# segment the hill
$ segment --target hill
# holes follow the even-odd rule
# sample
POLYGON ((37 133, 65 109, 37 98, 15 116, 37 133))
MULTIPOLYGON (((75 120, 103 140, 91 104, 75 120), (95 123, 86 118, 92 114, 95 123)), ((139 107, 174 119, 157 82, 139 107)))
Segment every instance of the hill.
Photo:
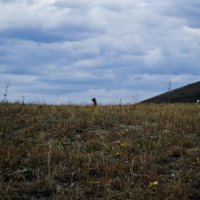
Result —
POLYGON ((198 99, 200 99, 200 81, 192 84, 190 84, 185 86, 168 92, 162 94, 151 98, 144 101, 141 103, 169 103, 167 102, 174 103, 188 103, 197 102, 198 99))
POLYGON ((193 104, 146 104, 115 106, 84 106, 64 105, 60 106, 40 105, 0 104, 0 200, 7 200, 51 199, 60 200, 109 200, 122 200, 126 199, 135 200, 153 199, 160 200, 178 199, 185 200, 200 200, 200 151, 199 147, 200 141, 200 106, 193 104))

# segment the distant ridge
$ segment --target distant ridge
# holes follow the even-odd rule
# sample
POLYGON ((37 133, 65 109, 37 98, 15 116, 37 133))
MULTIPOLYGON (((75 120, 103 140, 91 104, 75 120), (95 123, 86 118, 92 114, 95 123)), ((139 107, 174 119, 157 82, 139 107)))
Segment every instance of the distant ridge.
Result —
POLYGON ((174 90, 164 93, 154 97, 148 99, 141 102, 142 103, 186 103, 197 102, 197 100, 200 100, 200 81, 198 82, 184 86, 174 90))

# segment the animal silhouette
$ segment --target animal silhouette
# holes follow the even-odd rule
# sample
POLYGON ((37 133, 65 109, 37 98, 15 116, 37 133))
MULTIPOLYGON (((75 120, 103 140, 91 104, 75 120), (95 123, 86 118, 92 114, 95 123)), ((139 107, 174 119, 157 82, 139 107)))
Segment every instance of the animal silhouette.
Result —
POLYGON ((92 98, 93 106, 97 106, 97 103, 96 98, 92 98))

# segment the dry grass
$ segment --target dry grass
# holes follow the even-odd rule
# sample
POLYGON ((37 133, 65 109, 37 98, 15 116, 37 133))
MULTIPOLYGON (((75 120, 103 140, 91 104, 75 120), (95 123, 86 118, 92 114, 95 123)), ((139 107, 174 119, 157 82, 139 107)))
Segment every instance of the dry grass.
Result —
POLYGON ((159 105, 107 106, 90 107, 86 106, 62 106, 6 104, 0 104, 0 199, 70 199, 92 200, 97 199, 117 200, 132 199, 158 199, 163 200, 167 199, 196 200, 200 198, 200 106, 195 104, 159 105))

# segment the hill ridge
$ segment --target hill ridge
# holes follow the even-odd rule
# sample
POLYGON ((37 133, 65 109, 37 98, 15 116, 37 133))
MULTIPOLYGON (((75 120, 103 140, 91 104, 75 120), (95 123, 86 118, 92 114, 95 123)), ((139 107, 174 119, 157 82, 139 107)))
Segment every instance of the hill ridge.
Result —
POLYGON ((200 99, 200 81, 193 83, 181 87, 167 92, 161 94, 145 100, 140 103, 187 103, 198 102, 196 101, 200 99))

